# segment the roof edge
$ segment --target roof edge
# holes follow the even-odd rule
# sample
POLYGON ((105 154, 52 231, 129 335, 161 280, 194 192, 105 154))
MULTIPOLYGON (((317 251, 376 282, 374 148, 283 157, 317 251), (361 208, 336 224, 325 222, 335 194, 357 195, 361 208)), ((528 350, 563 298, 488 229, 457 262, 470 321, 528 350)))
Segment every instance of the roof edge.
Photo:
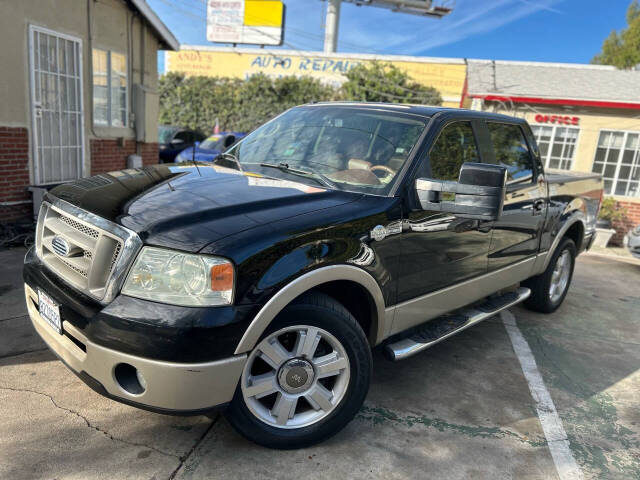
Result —
POLYGON ((488 93, 486 94, 469 94, 469 97, 483 99, 487 101, 509 101, 515 103, 528 103, 573 106, 583 106, 605 108, 636 109, 640 109, 640 102, 627 101, 621 100, 589 100, 573 98, 532 97, 507 95, 493 94, 488 93))
POLYGON ((487 59, 468 59, 468 63, 485 64, 507 65, 522 66, 544 67, 571 68, 587 70, 621 71, 625 71, 610 65, 599 65, 589 64, 571 63, 549 62, 523 61, 491 60, 487 59))
POLYGON ((178 51, 180 48, 180 44, 178 40, 147 3, 146 0, 130 0, 134 7, 138 9, 139 11, 151 25, 153 27, 157 34, 171 50, 178 51))

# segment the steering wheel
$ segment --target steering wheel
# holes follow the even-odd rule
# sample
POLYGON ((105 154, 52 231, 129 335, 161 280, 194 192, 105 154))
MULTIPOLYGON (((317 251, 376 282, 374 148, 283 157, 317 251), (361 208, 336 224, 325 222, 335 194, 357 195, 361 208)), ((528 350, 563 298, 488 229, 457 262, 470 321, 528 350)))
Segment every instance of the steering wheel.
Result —
POLYGON ((383 176, 382 177, 376 174, 379 178, 384 178, 387 176, 391 176, 395 175, 396 171, 387 166, 383 165, 374 165, 376 166, 371 166, 369 170, 375 173, 376 169, 377 170, 387 173, 383 176))

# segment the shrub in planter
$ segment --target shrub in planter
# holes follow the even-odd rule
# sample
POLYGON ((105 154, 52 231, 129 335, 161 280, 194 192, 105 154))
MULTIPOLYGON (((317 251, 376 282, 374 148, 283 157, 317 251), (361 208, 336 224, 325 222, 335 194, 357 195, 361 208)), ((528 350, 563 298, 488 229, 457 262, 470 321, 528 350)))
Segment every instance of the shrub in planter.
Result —
POLYGON ((610 229, 613 223, 622 220, 626 217, 627 212, 625 208, 620 206, 614 198, 610 197, 606 197, 603 201, 599 212, 596 226, 599 228, 603 228, 610 229))
POLYGON ((596 236, 594 244, 601 247, 606 247, 612 237, 617 231, 611 228, 614 222, 620 222, 626 218, 626 209, 620 206, 614 198, 608 197, 603 200, 596 224, 596 236))

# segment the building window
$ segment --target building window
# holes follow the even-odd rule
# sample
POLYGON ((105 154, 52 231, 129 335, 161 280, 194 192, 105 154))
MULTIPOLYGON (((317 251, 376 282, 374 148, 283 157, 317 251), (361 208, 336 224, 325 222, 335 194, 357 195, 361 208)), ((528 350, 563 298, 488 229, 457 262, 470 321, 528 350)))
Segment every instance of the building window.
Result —
POLYGON ((639 184, 640 180, 640 132, 606 131, 601 131, 600 134, 592 171, 603 175, 605 193, 622 196, 640 197, 640 192, 639 184))
POLYGON ((93 49, 92 55, 93 75, 93 116, 95 125, 117 127, 127 127, 128 110, 127 105, 127 60, 125 55, 110 51, 93 49))
POLYGON ((532 129, 536 139, 540 152, 542 160, 547 168, 567 170, 571 169, 572 164, 579 131, 579 128, 558 126, 536 125, 532 125, 532 129))

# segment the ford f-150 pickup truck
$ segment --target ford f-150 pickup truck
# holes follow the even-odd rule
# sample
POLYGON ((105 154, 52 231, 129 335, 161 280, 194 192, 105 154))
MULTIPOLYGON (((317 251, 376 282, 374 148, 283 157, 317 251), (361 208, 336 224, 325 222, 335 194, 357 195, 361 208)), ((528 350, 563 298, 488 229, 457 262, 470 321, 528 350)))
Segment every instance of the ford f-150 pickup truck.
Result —
POLYGON ((309 446, 341 430, 358 412, 367 394, 372 370, 372 347, 380 348, 392 361, 407 358, 519 302, 539 312, 554 312, 567 295, 577 254, 590 247, 603 190, 599 176, 545 172, 531 129, 523 119, 473 111, 420 106, 361 103, 318 103, 292 108, 257 129, 211 163, 177 163, 111 172, 61 185, 47 193, 38 217, 35 246, 26 255, 24 269, 25 295, 32 324, 53 352, 92 389, 117 401, 162 413, 200 414, 222 407, 234 427, 248 439, 276 449, 309 446))

